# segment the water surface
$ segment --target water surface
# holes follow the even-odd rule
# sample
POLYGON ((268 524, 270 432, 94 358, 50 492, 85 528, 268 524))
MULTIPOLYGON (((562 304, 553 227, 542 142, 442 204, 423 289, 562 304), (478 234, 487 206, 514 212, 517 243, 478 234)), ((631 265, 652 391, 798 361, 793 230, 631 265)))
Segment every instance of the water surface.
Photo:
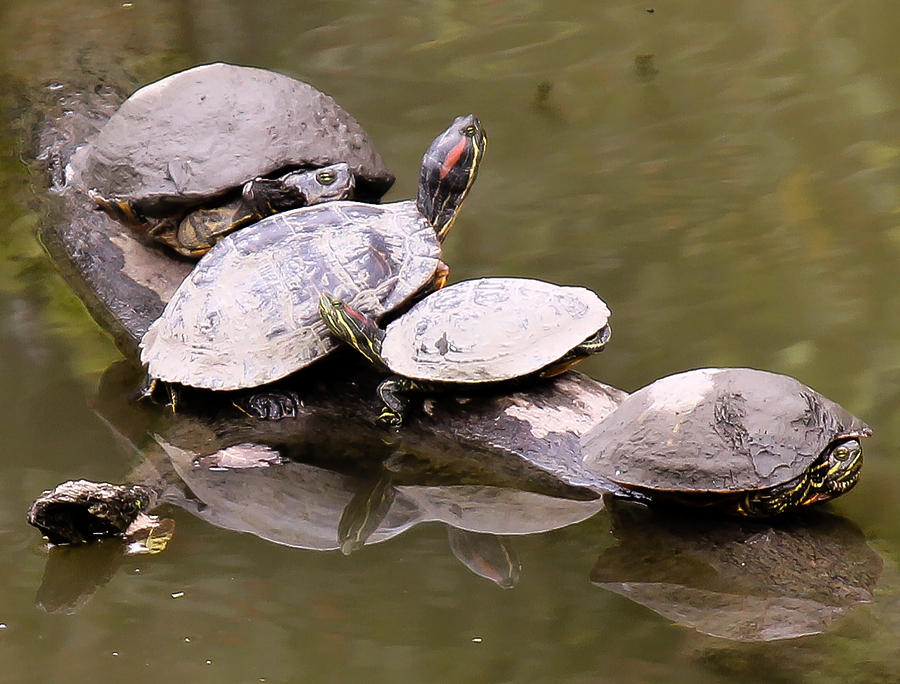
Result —
MULTIPOLYGON (((522 0, 488 3, 267 2, 81 3, 0 3, 3 126, 0 137, 0 501, 0 658, 8 681, 258 681, 761 681, 897 681, 900 670, 900 464, 900 302, 896 267, 900 258, 900 72, 896 49, 900 10, 896 3, 802 2, 535 3, 522 0), (457 560, 444 522, 424 523, 353 554, 299 549, 226 529, 172 506, 177 533, 164 554, 126 559, 71 615, 36 605, 49 552, 23 516, 39 491, 76 476, 121 481, 141 462, 135 449, 97 408, 98 378, 120 355, 63 284, 34 237, 44 179, 21 164, 30 147, 25 130, 48 83, 103 80, 134 87, 181 68, 216 60, 264 66, 307 80, 332 95, 363 123, 399 180, 388 199, 414 196, 420 156, 453 115, 475 111, 490 133, 490 147, 478 180, 445 246, 454 279, 487 275, 525 275, 594 287, 613 309, 613 339, 606 353, 582 365, 592 376, 628 390, 689 367, 732 365, 759 367, 796 376, 873 425, 861 484, 827 509, 848 529, 846 557, 883 562, 872 601, 838 613, 821 634, 761 643, 710 636, 709 625, 658 610, 597 585, 597 561, 619 546, 629 561, 644 551, 614 536, 607 511, 550 532, 511 538, 521 569, 515 588, 506 591, 457 560)), ((65 559, 75 575, 96 575, 100 552, 65 559)))

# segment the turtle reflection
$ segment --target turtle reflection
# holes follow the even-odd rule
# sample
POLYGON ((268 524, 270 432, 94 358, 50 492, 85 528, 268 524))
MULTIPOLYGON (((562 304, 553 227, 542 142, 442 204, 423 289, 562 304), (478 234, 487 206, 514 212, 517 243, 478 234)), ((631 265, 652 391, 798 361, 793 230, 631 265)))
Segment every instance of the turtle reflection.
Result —
MULTIPOLYGON (((468 570, 505 588, 515 587, 522 569, 514 548, 516 535, 537 533, 577 523, 602 510, 606 482, 581 468, 578 447, 580 434, 608 414, 625 393, 573 372, 517 393, 460 400, 453 397, 439 398, 440 410, 422 415, 396 442, 384 443, 384 433, 357 416, 360 384, 373 386, 380 378, 358 374, 352 382, 311 386, 325 398, 308 403, 292 418, 274 422, 254 420, 236 411, 230 403, 217 407, 210 416, 174 415, 125 401, 140 370, 124 362, 111 367, 103 377, 94 408, 124 446, 142 459, 127 479, 152 491, 153 506, 172 504, 220 528, 250 533, 278 544, 312 550, 354 552, 389 539, 418 524, 438 521, 446 526, 450 551, 468 570), (562 411, 570 420, 558 421, 562 411)), ((46 575, 41 596, 54 596, 54 585, 65 572, 46 575)), ((91 594, 113 575, 104 571, 90 589, 91 594)), ((67 588, 66 610, 82 604, 67 588)))
POLYGON ((841 517, 817 511, 772 522, 712 518, 698 513, 669 510, 655 512, 624 503, 615 505, 613 531, 620 544, 603 552, 590 573, 592 583, 628 598, 677 623, 708 635, 741 641, 770 641, 820 633, 853 605, 872 601, 872 592, 882 570, 882 559, 868 546, 859 528, 841 517))
POLYGON ((576 500, 491 485, 467 484, 395 484, 407 480, 395 458, 387 463, 397 472, 384 470, 372 478, 285 459, 270 447, 256 443, 241 443, 205 455, 180 447, 157 435, 160 451, 151 457, 159 471, 168 463, 181 482, 170 484, 160 497, 219 527, 254 534, 264 539, 292 547, 323 551, 339 549, 346 554, 391 538, 416 525, 427 522, 440 522, 447 526, 451 552, 469 569, 505 588, 515 586, 521 569, 510 536, 538 533, 580 522, 603 509, 602 499, 576 500))

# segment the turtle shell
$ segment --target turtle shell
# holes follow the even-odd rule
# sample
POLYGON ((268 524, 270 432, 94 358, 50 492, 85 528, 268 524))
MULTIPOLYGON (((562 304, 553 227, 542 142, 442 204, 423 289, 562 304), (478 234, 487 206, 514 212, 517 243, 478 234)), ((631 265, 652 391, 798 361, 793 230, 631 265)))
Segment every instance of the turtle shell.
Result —
POLYGON ((565 287, 537 280, 518 278, 483 278, 457 283, 432 293, 387 327, 381 349, 382 359, 393 372, 412 378, 445 382, 476 383, 499 381, 523 376, 538 370, 557 360, 607 324, 610 312, 604 302, 592 291, 581 287, 565 287))
POLYGON ((331 98, 306 83, 263 69, 217 63, 192 68, 143 87, 131 95, 104 125, 94 140, 76 151, 67 169, 67 184, 84 191, 95 189, 102 197, 129 201, 135 209, 151 217, 222 194, 252 178, 292 167, 318 167, 346 161, 356 176, 361 194, 381 196, 395 180, 357 121, 331 98))
POLYGON ((312 362, 338 346, 317 313, 319 292, 332 292, 374 319, 402 304, 432 280, 440 263, 440 246, 433 228, 410 201, 381 205, 342 201, 279 213, 230 235, 213 247, 174 293, 160 318, 151 325, 141 342, 141 357, 152 377, 171 382, 219 390, 253 387, 277 380, 312 362))
POLYGON ((842 437, 871 435, 870 427, 834 402, 791 377, 758 370, 739 368, 710 368, 689 371, 662 378, 632 394, 582 439, 586 467, 624 486, 656 491, 727 493, 769 488, 796 478, 814 462, 829 444, 842 437))

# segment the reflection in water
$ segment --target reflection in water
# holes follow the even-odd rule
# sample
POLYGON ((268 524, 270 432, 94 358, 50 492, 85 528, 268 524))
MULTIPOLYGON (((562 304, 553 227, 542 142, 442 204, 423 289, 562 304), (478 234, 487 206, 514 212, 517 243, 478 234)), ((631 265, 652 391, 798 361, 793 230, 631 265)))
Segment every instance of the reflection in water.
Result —
POLYGON ((709 635, 741 641, 771 641, 819 633, 827 630, 832 621, 856 604, 869 602, 882 569, 882 559, 867 545, 861 531, 849 521, 820 511, 767 523, 721 519, 669 510, 655 512, 619 503, 612 510, 618 545, 601 554, 590 574, 594 584, 624 596, 677 623, 709 635))
POLYGON ((363 484, 344 509, 338 524, 338 541, 341 552, 347 555, 363 546, 372 533, 378 528, 395 501, 396 491, 389 473, 385 471, 367 483, 363 484))
MULTIPOLYGON (((359 403, 353 390, 343 407, 340 392, 334 391, 324 413, 303 412, 295 418, 272 422, 251 419, 228 406, 219 407, 220 414, 207 417, 146 409, 126 400, 135 383, 130 365, 117 363, 104 377, 95 408, 118 438, 142 458, 128 480, 152 491, 157 504, 172 504, 220 528, 249 533, 278 544, 307 550, 352 552, 389 539, 423 522, 439 522, 447 526, 450 550, 470 571, 507 589, 516 585, 521 569, 511 536, 540 533, 583 521, 603 509, 603 498, 588 488, 573 451, 581 433, 610 411, 622 393, 577 375, 509 395, 487 396, 461 404, 446 400, 443 430, 427 427, 399 435, 381 430, 364 421, 350 429, 347 417, 359 403), (558 472, 549 471, 534 451, 569 455, 574 470, 566 473, 565 460, 557 461, 558 472), (602 399, 576 411, 568 406, 576 398, 602 399), (459 421, 467 422, 466 431, 454 428, 459 421)), ((173 528, 156 526, 140 548, 150 552, 163 548, 173 528)), ((89 593, 112 576, 117 565, 105 562, 89 593)), ((53 593, 54 578, 48 575, 41 593, 53 593)), ((75 608, 81 604, 72 597, 64 603, 75 608)))
POLYGON ((448 525, 447 530, 450 548, 456 558, 475 574, 492 581, 502 588, 514 588, 518 582, 522 564, 509 537, 485 533, 469 532, 448 525))
POLYGON ((119 539, 111 538, 101 540, 93 544, 80 546, 56 546, 50 549, 41 585, 37 592, 36 603, 41 609, 49 613, 59 613, 74 614, 90 601, 97 589, 106 584, 115 574, 125 558, 123 541, 119 539))
POLYGON ((49 613, 75 614, 90 600, 98 588, 106 584, 116 573, 126 556, 157 554, 164 551, 174 532, 174 519, 139 514, 137 518, 122 536, 101 538, 90 544, 76 545, 60 545, 50 547, 43 578, 36 597, 37 606, 49 613))
MULTIPOLYGON (((450 110, 477 109, 494 130, 494 153, 447 253, 456 279, 502 273, 590 285, 612 303, 617 322, 615 349, 582 367, 628 389, 688 367, 750 364, 796 375, 870 419, 876 428, 860 489, 835 506, 876 538, 886 558, 900 558, 900 461, 895 457, 900 433, 900 290, 897 284, 900 153, 897 146, 900 7, 897 3, 706 1, 645 6, 619 2, 308 3, 154 3, 62 2, 41 3, 4 3, 2 101, 19 110, 28 100, 14 82, 45 83, 88 70, 91 82, 119 83, 118 72, 128 73, 125 91, 182 67, 218 59, 264 66, 305 78, 331 93, 366 125, 399 174, 396 198, 414 191, 423 135, 450 110), (551 116, 530 106, 543 80, 552 80, 551 116), (633 62, 638 54, 655 54, 656 77, 642 81, 633 62), (561 21, 583 27, 556 40, 561 21)), ((380 551, 369 547, 348 562, 337 554, 304 554, 302 583, 290 554, 269 545, 265 569, 239 535, 212 535, 219 558, 165 552, 154 565, 171 564, 171 577, 189 576, 214 606, 179 604, 178 620, 195 640, 172 650, 172 608, 150 593, 150 577, 114 582, 98 604, 73 621, 35 615, 26 596, 39 579, 41 556, 26 550, 37 541, 21 520, 23 506, 42 488, 90 468, 95 477, 118 477, 118 451, 87 416, 78 379, 107 365, 114 351, 44 266, 31 236, 33 193, 13 154, 12 134, 4 131, 1 283, 0 383, 7 388, 2 430, 9 456, 2 470, 3 570, 4 674, 11 679, 89 681, 132 678, 189 681, 230 677, 239 681, 309 679, 586 681, 604 677, 632 681, 892 681, 898 672, 898 585, 881 582, 874 606, 856 611, 828 636, 756 645, 716 640, 669 626, 656 616, 587 585, 583 557, 535 565, 516 592, 492 592, 504 605, 486 604, 464 576, 445 595, 418 581, 432 569, 414 563, 371 569, 364 582, 344 585, 311 604, 305 587, 328 586, 337 565, 363 563, 380 551), (493 625, 498 636, 464 653, 454 637, 472 624, 493 625), (696 643, 727 649, 728 668, 697 661, 690 652, 696 643), (601 620, 581 609, 591 591, 611 604, 601 620), (89 652, 119 650, 121 657, 83 657, 89 652), (251 583, 257 602, 234 594, 251 583), (404 597, 391 593, 398 581, 411 589, 404 597)), ((564 535, 588 542, 600 520, 564 535)), ((401 538, 380 549, 407 545, 401 538)))
MULTIPOLYGON (((168 484, 161 498, 219 527, 251 533, 279 544, 305 549, 354 551, 365 545, 382 542, 418 524, 435 520, 461 530, 484 534, 532 534, 580 522, 602 509, 602 500, 569 500, 521 490, 474 484, 395 484, 395 479, 408 482, 403 473, 385 473, 375 478, 364 477, 351 469, 342 471, 284 459, 278 462, 258 460, 256 466, 227 467, 216 455, 233 453, 235 447, 208 453, 217 446, 217 441, 205 441, 205 454, 174 444, 157 435, 160 450, 149 449, 144 453, 168 484), (177 481, 166 474, 167 469, 177 474, 177 481)), ((187 419, 180 420, 182 440, 187 419)), ((246 447, 258 451, 259 444, 246 447)))

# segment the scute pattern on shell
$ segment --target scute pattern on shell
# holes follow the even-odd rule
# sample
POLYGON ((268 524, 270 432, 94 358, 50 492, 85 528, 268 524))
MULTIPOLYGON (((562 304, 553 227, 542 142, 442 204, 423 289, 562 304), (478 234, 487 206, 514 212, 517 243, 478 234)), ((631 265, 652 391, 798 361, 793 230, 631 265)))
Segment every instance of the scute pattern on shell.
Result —
POLYGON ((141 358, 152 377, 166 381, 219 390, 253 387, 277 380, 314 361, 337 346, 318 314, 318 293, 331 292, 368 315, 377 318, 404 302, 431 280, 439 264, 440 246, 433 230, 410 201, 382 205, 347 202, 337 202, 277 214, 225 238, 201 259, 143 338, 141 358))
POLYGON ((519 377, 538 370, 551 363, 606 325, 609 315, 609 309, 596 294, 585 288, 560 286, 540 281, 521 278, 485 278, 456 283, 430 295, 388 326, 382 348, 382 356, 391 370, 406 377, 449 382, 474 383, 497 381, 519 377))
POLYGON ((668 491, 699 492, 728 492, 767 488, 790 480, 803 473, 831 442, 840 436, 866 434, 870 428, 842 407, 789 376, 745 368, 694 370, 665 377, 635 392, 582 439, 586 467, 621 484, 668 491))
POLYGON ((354 173, 374 182, 390 184, 393 179, 359 123, 330 97, 309 85, 284 75, 261 69, 218 63, 196 67, 170 76, 137 90, 104 125, 95 139, 75 152, 67 170, 67 183, 80 190, 97 189, 104 197, 116 196, 133 202, 140 210, 150 210, 160 201, 196 201, 238 186, 251 178, 291 166, 317 167, 347 161, 354 173))

